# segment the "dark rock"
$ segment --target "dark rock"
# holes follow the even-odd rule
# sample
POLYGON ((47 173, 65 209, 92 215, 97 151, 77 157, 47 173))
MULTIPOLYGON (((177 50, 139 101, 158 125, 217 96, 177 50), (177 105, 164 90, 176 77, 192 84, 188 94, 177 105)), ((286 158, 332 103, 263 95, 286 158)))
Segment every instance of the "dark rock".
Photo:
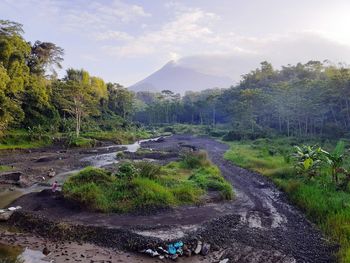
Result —
POLYGON ((206 243, 203 244, 200 254, 201 252, 201 255, 205 256, 209 254, 210 248, 210 244, 206 243))

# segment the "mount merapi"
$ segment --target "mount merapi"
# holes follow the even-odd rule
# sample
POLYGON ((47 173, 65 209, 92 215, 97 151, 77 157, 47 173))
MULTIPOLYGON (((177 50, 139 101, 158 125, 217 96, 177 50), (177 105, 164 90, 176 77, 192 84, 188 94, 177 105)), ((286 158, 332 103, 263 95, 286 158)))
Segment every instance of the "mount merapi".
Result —
POLYGON ((155 92, 159 92, 163 90, 170 90, 176 93, 184 94, 187 91, 201 91, 206 89, 217 88, 227 88, 231 86, 233 82, 230 78, 226 77, 212 75, 200 72, 192 68, 181 65, 173 61, 170 61, 160 69, 144 79, 140 81, 129 87, 129 89, 135 92, 144 91, 155 92))

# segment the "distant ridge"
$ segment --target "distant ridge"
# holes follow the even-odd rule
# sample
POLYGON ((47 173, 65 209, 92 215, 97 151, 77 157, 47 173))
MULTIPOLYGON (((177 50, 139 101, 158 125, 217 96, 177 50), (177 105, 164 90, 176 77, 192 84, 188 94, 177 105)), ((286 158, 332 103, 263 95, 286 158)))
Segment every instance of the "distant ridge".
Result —
POLYGON ((203 73, 199 72, 194 69, 179 65, 175 61, 171 61, 166 64, 160 69, 144 79, 140 81, 129 87, 129 89, 136 92, 141 91, 145 91, 158 92, 164 90, 170 90, 176 93, 184 94, 187 91, 199 91, 207 89, 216 87, 221 88, 228 88, 233 82, 230 78, 226 77, 216 76, 203 73))

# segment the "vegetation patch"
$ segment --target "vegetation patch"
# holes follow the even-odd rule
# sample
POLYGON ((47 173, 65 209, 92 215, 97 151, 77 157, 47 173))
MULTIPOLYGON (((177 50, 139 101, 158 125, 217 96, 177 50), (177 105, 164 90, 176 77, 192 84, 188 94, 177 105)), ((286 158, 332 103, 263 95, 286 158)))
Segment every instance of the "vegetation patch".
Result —
POLYGON ((219 191, 223 200, 228 200, 233 198, 233 191, 232 187, 221 175, 219 169, 208 160, 206 153, 202 152, 196 153, 188 153, 183 156, 181 161, 173 162, 163 166, 150 162, 130 162, 128 161, 120 163, 116 171, 110 173, 103 169, 88 167, 77 174, 70 177, 63 186, 63 192, 65 197, 73 201, 77 201, 89 209, 97 211, 108 212, 113 212, 150 211, 154 209, 166 208, 188 204, 200 204, 203 196, 209 191, 219 191))
MULTIPOLYGON (((322 148, 309 146, 300 147, 295 149, 293 145, 300 143, 300 140, 293 138, 276 138, 275 140, 265 139, 260 139, 253 141, 249 141, 229 142, 230 148, 225 154, 225 158, 236 164, 260 173, 272 179, 276 185, 286 192, 291 200, 306 213, 310 220, 318 224, 323 231, 341 245, 339 256, 340 262, 350 262, 350 191, 349 184, 344 188, 345 175, 339 173, 350 168, 350 164, 349 158, 344 158, 342 164, 342 169, 335 170, 339 172, 337 182, 334 176, 335 167, 335 163, 330 161, 332 155, 335 162, 340 155, 340 151, 343 146, 333 147, 337 143, 331 142, 327 142, 323 143, 322 148), (316 157, 317 152, 323 152, 322 156, 316 157), (300 151, 306 155, 297 157, 294 155, 300 155, 300 151)), ((313 140, 307 144, 313 145, 313 140)), ((349 146, 344 145, 344 148, 349 146)))

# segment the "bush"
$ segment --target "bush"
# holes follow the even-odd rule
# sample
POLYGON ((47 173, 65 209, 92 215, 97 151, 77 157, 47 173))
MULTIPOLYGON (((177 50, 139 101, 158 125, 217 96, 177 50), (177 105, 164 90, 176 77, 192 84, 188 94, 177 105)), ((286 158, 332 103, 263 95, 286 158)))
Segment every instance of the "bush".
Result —
POLYGON ((92 167, 87 167, 78 173, 69 177, 67 180, 68 183, 76 184, 76 185, 88 183, 105 184, 107 184, 113 181, 113 178, 110 173, 103 169, 92 167))
POLYGON ((207 153, 204 151, 201 151, 197 152, 191 152, 183 154, 181 158, 181 163, 184 168, 188 168, 192 169, 201 167, 206 166, 207 166, 210 164, 207 153))
POLYGON ((173 189, 172 188, 172 192, 176 199, 180 201, 182 203, 190 204, 191 203, 199 203, 200 199, 199 197, 205 192, 190 182, 188 182, 177 186, 173 189))
POLYGON ((129 179, 129 180, 138 176, 139 175, 139 171, 138 170, 132 162, 126 161, 127 162, 122 162, 118 167, 118 171, 116 174, 117 177, 122 179, 124 178, 129 179))
POLYGON ((156 179, 160 173, 161 168, 158 164, 151 162, 142 161, 135 164, 135 165, 138 170, 140 176, 143 177, 151 179, 156 179))

